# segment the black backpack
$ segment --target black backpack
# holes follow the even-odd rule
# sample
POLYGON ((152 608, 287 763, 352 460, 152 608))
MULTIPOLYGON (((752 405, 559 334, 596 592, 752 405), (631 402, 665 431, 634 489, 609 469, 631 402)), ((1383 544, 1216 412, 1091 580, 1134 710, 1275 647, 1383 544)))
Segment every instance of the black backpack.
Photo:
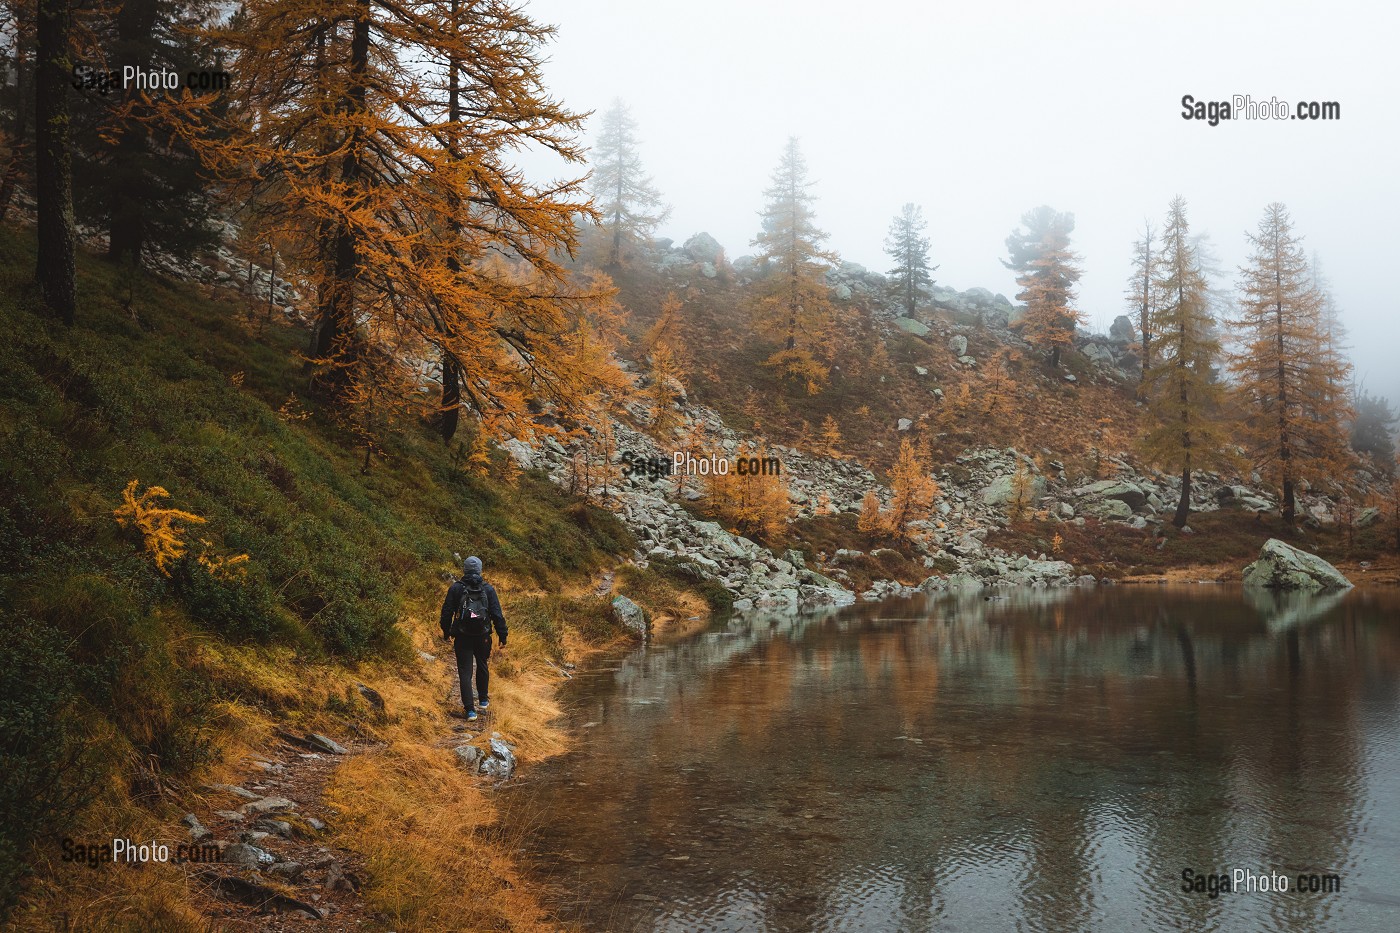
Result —
POLYGON ((462 595, 452 623, 452 635, 476 637, 490 633, 489 603, 484 584, 471 587, 464 585, 462 595))

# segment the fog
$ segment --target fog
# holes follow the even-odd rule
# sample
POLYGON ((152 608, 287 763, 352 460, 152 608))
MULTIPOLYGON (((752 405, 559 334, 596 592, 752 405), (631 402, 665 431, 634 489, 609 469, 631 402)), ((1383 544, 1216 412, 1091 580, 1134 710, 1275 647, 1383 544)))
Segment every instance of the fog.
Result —
MULTIPOLYGON (((1287 203, 1308 249, 1319 255, 1349 327, 1358 377, 1370 389, 1400 401, 1400 371, 1390 359, 1400 339, 1390 278, 1397 248, 1400 187, 1395 174, 1400 77, 1393 58, 1400 8, 1372 3, 1187 2, 1152 7, 1104 2, 940 4, 870 0, 864 3, 720 1, 682 6, 646 0, 528 0, 531 16, 559 27, 545 75, 550 90, 576 110, 602 110, 619 97, 633 110, 647 168, 673 210, 659 234, 680 240, 701 229, 715 235, 731 258, 750 252, 764 189, 788 135, 800 136, 815 187, 819 222, 841 256, 882 272, 890 265, 881 248, 892 215, 908 200, 924 207, 938 283, 961 289, 979 285, 1015 297, 1013 277, 1000 263, 1004 239, 1025 211, 1042 203, 1076 214, 1075 246, 1084 263, 1079 302, 1093 329, 1103 330, 1122 312, 1131 247, 1146 218, 1158 225, 1172 196, 1186 197, 1193 230, 1209 234, 1230 281, 1248 253, 1244 237, 1274 199, 1287 203), (1197 122, 1181 118, 1183 94, 1210 101, 1232 98, 1338 101, 1341 121, 1197 122)), ((529 170, 557 173, 556 167, 526 160, 529 170)))

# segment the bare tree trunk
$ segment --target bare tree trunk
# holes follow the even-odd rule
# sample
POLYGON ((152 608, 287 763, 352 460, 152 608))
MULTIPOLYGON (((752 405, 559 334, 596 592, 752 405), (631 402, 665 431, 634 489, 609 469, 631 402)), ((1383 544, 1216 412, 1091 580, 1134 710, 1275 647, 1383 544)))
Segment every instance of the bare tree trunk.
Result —
MULTIPOLYGON (((313 360, 325 360, 344 349, 339 346, 342 338, 350 334, 353 327, 353 290, 360 263, 358 236, 346 220, 340 220, 335 231, 330 258, 332 265, 328 284, 322 297, 318 324, 313 334, 311 356, 313 360)), ((367 90, 365 83, 369 52, 369 0, 361 0, 357 7, 350 49, 350 87, 341 104, 344 111, 355 114, 363 112, 366 106, 367 90)), ((351 198, 355 197, 362 173, 362 130, 354 128, 342 162, 340 179, 351 198)))
POLYGON ((1151 365, 1151 340, 1149 312, 1151 307, 1151 276, 1152 266, 1151 253, 1153 236, 1150 225, 1144 234, 1143 275, 1140 299, 1140 339, 1142 350, 1142 361, 1137 396, 1141 400, 1145 394, 1145 381, 1147 372, 1151 365))
POLYGON ((36 274, 44 305, 65 324, 73 325, 75 317, 75 225, 71 172, 70 121, 67 97, 71 72, 69 53, 72 13, 70 0, 39 0, 37 26, 36 106, 38 225, 38 257, 36 274))
POLYGON ((1189 519, 1192 475, 1188 457, 1188 465, 1183 468, 1182 477, 1182 491, 1173 520, 1173 525, 1179 529, 1185 526, 1189 519))
MULTIPOLYGON (((1282 518, 1285 525, 1290 528, 1294 526, 1296 517, 1296 507, 1291 458, 1292 454, 1289 438, 1287 405, 1288 397, 1285 361, 1284 331, 1281 299, 1276 302, 1276 333, 1277 371, 1279 416, 1280 465, 1282 480, 1282 518)), ((1278 254, 1276 248, 1276 288, 1281 290, 1281 272, 1278 268, 1278 254)))
MULTIPOLYGON (((1189 518, 1191 485, 1191 460, 1192 440, 1190 428, 1190 402, 1185 374, 1187 367, 1187 334, 1185 317, 1183 312, 1178 338, 1176 367, 1182 373, 1180 377, 1179 402, 1181 409, 1183 458, 1182 491, 1173 521, 1174 526, 1179 529, 1185 527, 1189 518)), ((1179 305, 1185 302, 1184 289, 1179 289, 1178 296, 1179 305)))
POLYGON ((450 443, 459 425, 461 394, 461 374, 459 366, 450 354, 444 353, 442 360, 443 382, 441 403, 442 407, 441 435, 445 443, 450 443))
MULTIPOLYGON (((440 432, 445 444, 450 444, 459 426, 462 371, 455 358, 444 346, 441 355, 442 383, 440 432)), ((454 159, 458 156, 456 144, 459 123, 461 119, 460 94, 460 72, 461 64, 454 56, 449 62, 448 120, 451 125, 449 136, 453 150, 449 155, 454 159)), ((457 244, 457 234, 460 228, 455 212, 461 207, 454 202, 453 207, 454 214, 450 225, 454 235, 452 249, 448 261, 448 267, 454 274, 460 270, 455 251, 457 244)), ((458 22, 459 1, 453 0, 451 7, 452 23, 455 29, 458 22)))

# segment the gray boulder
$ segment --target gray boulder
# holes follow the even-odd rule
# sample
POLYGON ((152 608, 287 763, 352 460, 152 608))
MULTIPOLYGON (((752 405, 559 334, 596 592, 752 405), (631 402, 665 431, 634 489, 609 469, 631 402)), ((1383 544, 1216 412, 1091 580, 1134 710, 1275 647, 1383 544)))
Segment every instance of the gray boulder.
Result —
POLYGON ((950 592, 973 593, 980 591, 983 587, 983 581, 978 577, 963 571, 949 575, 946 579, 946 589, 950 592))
POLYGON ((1246 487, 1237 485, 1225 485, 1217 489, 1215 495, 1217 502, 1222 506, 1250 495, 1250 491, 1246 487))
POLYGON ((682 248, 690 258, 697 262, 707 262, 715 265, 722 260, 723 247, 709 233, 701 232, 688 238, 682 248))
POLYGON ((1269 539, 1264 545, 1257 560, 1246 567, 1242 576, 1245 587, 1261 587, 1273 589, 1319 591, 1351 588, 1351 582, 1329 563, 1317 556, 1301 550, 1277 539, 1269 539))
POLYGON ((1129 521, 1133 516, 1132 508, 1125 502, 1118 499, 1106 499, 1102 501, 1090 503, 1083 506, 1084 511, 1103 519, 1122 521, 1129 521))
POLYGON ((236 843, 225 847, 220 857, 222 862, 252 868, 264 868, 276 862, 276 857, 270 853, 258 847, 245 843, 236 843))
POLYGON ((807 585, 803 585, 798 587, 799 601, 799 607, 822 607, 826 606, 839 607, 849 605, 855 601, 855 595, 840 585, 830 587, 807 585))
POLYGON ((921 322, 911 318, 903 317, 898 317, 894 322, 898 327, 906 332, 919 337, 927 337, 930 333, 930 328, 921 322))
POLYGON ((1081 348, 1081 352, 1093 362, 1104 365, 1108 365, 1112 364, 1114 358, 1111 350, 1100 344, 1092 342, 1086 344, 1081 348))
POLYGON ((1115 318, 1110 328, 1109 335, 1114 341, 1124 343, 1132 343, 1135 339, 1135 331, 1131 320, 1125 315, 1120 315, 1115 318))
POLYGON ((319 751, 330 754, 339 755, 347 754, 346 748, 323 734, 313 733, 308 733, 305 740, 319 751))
MULTIPOLYGON (((981 497, 985 504, 995 506, 1004 506, 1014 499, 1013 479, 1015 474, 1007 474, 998 477, 982 490, 981 497)), ((1025 505, 1028 510, 1046 493, 1046 479, 1040 475, 1032 475, 1030 494, 1025 505)))
POLYGON ((490 753, 481 763, 481 773, 487 777, 504 780, 512 775, 516 766, 516 760, 510 747, 501 739, 493 735, 489 741, 490 753))
POLYGON ((956 334, 949 339, 948 347, 955 357, 961 357, 967 355, 968 342, 966 336, 960 334, 956 334))
POLYGON ((195 814, 191 813, 187 813, 183 818, 183 822, 188 826, 191 839, 196 843, 201 842, 213 836, 212 832, 203 826, 195 814))
POLYGON ((644 610, 630 599, 622 595, 613 597, 611 609, 614 620, 623 626, 645 637, 650 629, 649 621, 644 610))
POLYGON ((1126 481, 1104 480, 1079 488, 1076 492, 1081 495, 1099 495, 1106 499, 1112 499, 1121 501, 1127 504, 1131 510, 1139 509, 1147 503, 1147 494, 1135 484, 1126 481))
POLYGON ((269 796, 246 804, 239 808, 240 812, 245 816, 252 814, 264 814, 296 809, 297 804, 287 798, 276 796, 269 796))
POLYGON ((511 438, 499 445, 504 450, 512 457, 518 467, 526 470, 534 468, 536 464, 534 451, 525 442, 515 438, 511 438))

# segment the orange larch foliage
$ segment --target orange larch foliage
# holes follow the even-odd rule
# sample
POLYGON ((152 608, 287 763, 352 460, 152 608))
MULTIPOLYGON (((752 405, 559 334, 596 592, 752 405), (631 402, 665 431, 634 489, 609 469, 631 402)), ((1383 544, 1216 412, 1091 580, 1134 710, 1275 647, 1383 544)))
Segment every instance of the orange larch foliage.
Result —
POLYGON ((892 502, 884 523, 886 531, 897 537, 906 538, 911 536, 911 522, 928 519, 935 501, 941 491, 931 475, 926 458, 918 447, 906 438, 901 441, 900 452, 891 474, 892 502))
POLYGON ((169 565, 183 556, 187 549, 182 525, 204 524, 206 519, 192 513, 159 505, 159 501, 170 498, 169 492, 161 486, 152 486, 137 496, 138 480, 132 479, 123 491, 123 504, 112 512, 122 527, 134 527, 141 533, 145 549, 152 557, 158 570, 164 575, 169 576, 169 565))
POLYGON ((862 498, 858 520, 858 530, 865 533, 882 533, 886 527, 879 496, 873 488, 868 490, 862 498))
POLYGON ((238 75, 225 112, 192 143, 249 204, 269 234, 288 246, 290 271, 309 283, 317 323, 307 357, 319 368, 317 384, 344 400, 348 388, 384 379, 386 366, 364 370, 375 346, 403 371, 381 387, 395 393, 410 385, 409 400, 423 406, 422 383, 437 379, 444 436, 450 437, 460 404, 476 410, 490 435, 550 433, 533 418, 540 405, 554 405, 558 421, 583 421, 585 406, 624 387, 607 348, 590 346, 599 330, 590 319, 612 303, 606 279, 572 285, 557 258, 573 250, 576 221, 592 214, 579 177, 538 187, 510 161, 519 148, 541 149, 578 163, 584 155, 575 138, 583 119, 551 98, 542 84, 543 47, 553 34, 506 0, 429 0, 406 7, 377 0, 325 0, 308 8, 301 0, 250 0, 238 26, 209 37, 235 55, 230 68, 238 75))
MULTIPOLYGON (((787 485, 780 472, 761 471, 758 475, 740 473, 732 467, 728 473, 709 476, 706 481, 710 506, 723 524, 747 534, 770 540, 781 534, 790 518, 791 506, 787 485)), ((754 442, 742 447, 735 457, 747 460, 767 461, 772 457, 764 443, 754 442)))

